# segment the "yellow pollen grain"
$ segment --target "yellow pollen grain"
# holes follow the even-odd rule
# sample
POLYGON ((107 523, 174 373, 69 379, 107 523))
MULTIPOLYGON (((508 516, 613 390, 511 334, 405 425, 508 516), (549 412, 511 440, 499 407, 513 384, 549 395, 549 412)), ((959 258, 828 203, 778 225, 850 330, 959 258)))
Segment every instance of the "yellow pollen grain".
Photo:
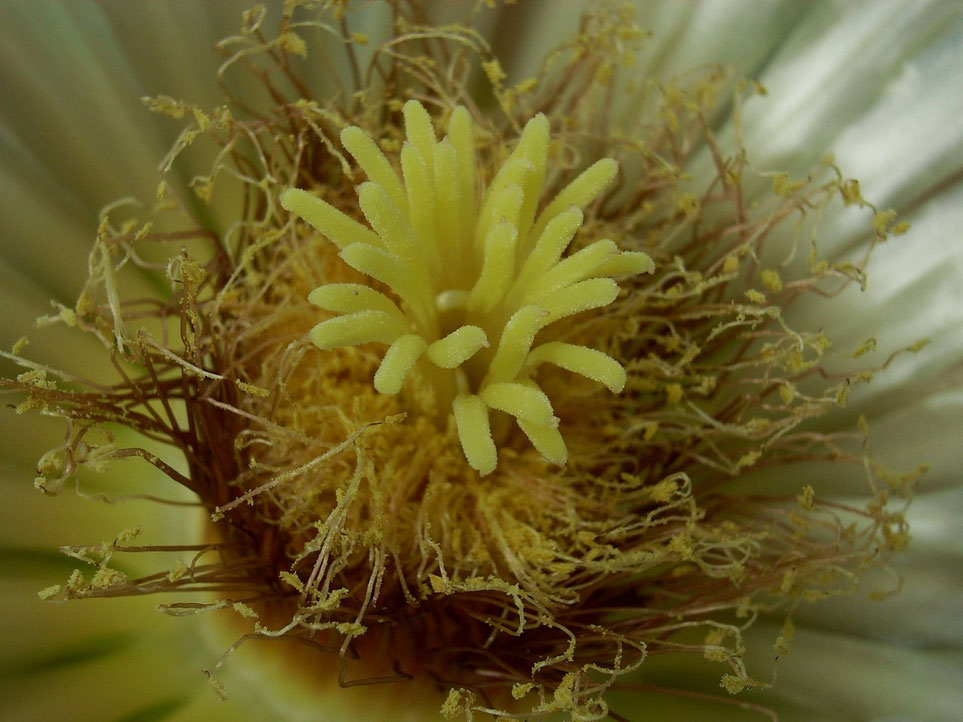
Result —
POLYGON ((671 405, 677 404, 682 400, 684 393, 681 385, 677 383, 672 383, 667 385, 665 390, 667 403, 671 405))
POLYGON ((781 291, 783 286, 782 281, 778 273, 771 269, 765 269, 760 274, 763 283, 771 292, 777 292, 781 291))
POLYGON ((815 496, 815 491, 811 485, 804 486, 801 494, 797 496, 797 501, 802 508, 806 510, 812 510, 815 496))
POLYGON ((47 601, 57 596, 61 593, 62 589, 61 585, 57 584, 46 587, 37 593, 39 598, 44 601, 47 601))
POLYGON ((752 302, 756 304, 761 304, 765 303, 766 298, 764 294, 758 290, 752 289, 746 290, 746 297, 752 302))

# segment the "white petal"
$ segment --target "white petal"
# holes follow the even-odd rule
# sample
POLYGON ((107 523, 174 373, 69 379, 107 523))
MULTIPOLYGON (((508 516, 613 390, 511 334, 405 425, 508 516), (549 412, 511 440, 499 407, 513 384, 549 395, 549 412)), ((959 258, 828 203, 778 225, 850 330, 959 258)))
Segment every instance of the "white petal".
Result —
MULTIPOLYGON (((909 54, 903 63, 894 69, 893 77, 880 88, 880 97, 850 122, 826 149, 834 152, 837 163, 846 175, 860 179, 862 194, 881 209, 894 208, 903 215, 912 214, 935 197, 952 191, 953 184, 958 184, 960 169, 963 165, 963 125, 958 121, 963 115, 963 73, 957 72, 963 63, 963 20, 957 20, 916 53, 909 54)), ((869 211, 843 210, 837 205, 826 218, 820 251, 830 257, 857 252, 867 239, 869 211)))
POLYGON ((5 625, 5 650, 0 688, 0 718, 25 720, 76 719, 79 715, 91 719, 117 718, 168 699, 182 698, 204 687, 199 650, 186 659, 169 637, 165 639, 160 634, 184 634, 186 627, 180 619, 164 618, 149 609, 148 600, 95 600, 95 615, 40 603, 35 594, 17 594, 21 602, 11 602, 9 592, 1 595, 4 620, 17 620, 17 624, 5 625), (64 633, 63 637, 53 636, 54 628, 64 633), (86 629, 79 626, 86 620, 92 625, 86 629), (8 657, 15 649, 19 654, 8 657))
MULTIPOLYGON (((244 702, 251 700, 255 709, 269 707, 274 711, 272 717, 242 717, 242 719, 271 719, 310 722, 317 720, 388 720, 400 722, 421 722, 438 718, 444 695, 433 681, 423 677, 375 688, 366 685, 341 687, 338 681, 341 665, 337 655, 321 653, 286 641, 254 641, 241 645, 217 675, 231 697, 244 702)), ((215 648, 225 649, 235 642, 240 633, 238 626, 225 617, 214 617, 214 624, 206 624, 203 629, 205 642, 215 648)), ((349 680, 372 676, 392 676, 395 670, 385 664, 376 670, 360 668, 357 663, 349 661, 345 672, 349 680)))
POLYGON ((800 606, 793 618, 796 623, 833 633, 844 634, 869 640, 887 641, 907 647, 928 649, 963 648, 963 580, 959 577, 963 564, 963 540, 959 533, 959 521, 963 516, 963 486, 930 493, 924 483, 921 494, 914 500, 908 514, 912 539, 907 550, 891 560, 892 572, 874 569, 861 578, 859 589, 854 595, 833 598, 817 604, 800 606), (903 580, 900 593, 881 600, 869 600, 873 591, 891 592, 897 585, 897 575, 903 580))
POLYGON ((42 165, 81 198, 86 208, 96 209, 112 199, 140 191, 151 198, 153 187, 149 180, 164 149, 157 139, 143 133, 145 112, 139 103, 140 89, 127 72, 128 64, 113 39, 101 10, 92 3, 31 3, 7 7, 0 36, 0 64, 4 69, 5 95, 2 118, 25 140, 42 165))
POLYGON ((865 293, 852 286, 842 296, 828 300, 812 297, 803 304, 797 304, 786 317, 798 328, 823 328, 835 345, 830 365, 837 370, 880 366, 890 354, 924 338, 930 343, 917 353, 900 355, 868 385, 856 388, 850 403, 851 416, 862 413, 870 422, 872 450, 885 462, 912 467, 924 462, 933 465, 932 478, 942 484, 958 477, 961 458, 959 431, 963 417, 963 402, 958 391, 963 378, 963 283, 963 246, 958 241, 959 230, 963 225, 963 183, 940 195, 909 218, 914 225, 906 235, 894 238, 877 248, 868 269, 869 283, 865 293), (852 361, 848 358, 852 351, 870 336, 877 339, 877 351, 852 361))
MULTIPOLYGON (((912 649, 896 646, 888 642, 873 642, 797 627, 789 655, 779 660, 778 681, 774 690, 748 695, 750 699, 778 707, 779 700, 785 700, 796 706, 812 706, 815 719, 821 715, 833 719, 872 720, 877 719, 933 721, 959 719, 958 713, 963 703, 963 688, 959 684, 963 669, 963 656, 960 652, 940 649, 912 649)), ((760 678, 767 679, 762 670, 771 666, 771 653, 764 654, 778 633, 778 625, 759 624, 747 634, 747 646, 756 658, 747 660, 760 678)))
POLYGON ((917 194, 939 188, 946 178, 958 173, 963 160, 963 125, 958 121, 963 115, 963 73, 959 72, 963 58, 963 23, 958 20, 934 42, 906 62, 884 88, 882 96, 850 124, 833 144, 838 162, 847 173, 863 179, 863 194, 882 207, 892 206, 901 210, 919 199, 917 194))
POLYGON ((924 2, 905 3, 898 0, 881 0, 871 3, 821 3, 793 32, 760 79, 772 93, 764 102, 751 104, 746 110, 747 144, 756 159, 779 165, 790 163, 798 168, 808 166, 831 146, 838 133, 861 116, 897 76, 908 58, 919 46, 932 42, 942 34, 952 34, 956 10, 952 3, 924 2))
MULTIPOLYGON (((0 146, 3 162, 0 166, 0 215, 3 225, 3 269, 0 273, 26 275, 47 290, 43 312, 50 312, 48 298, 55 297, 63 303, 72 303, 80 287, 97 221, 96 212, 88 210, 62 182, 34 156, 10 126, 0 119, 0 146)), ((5 282, 3 286, 5 290, 10 286, 5 282)))

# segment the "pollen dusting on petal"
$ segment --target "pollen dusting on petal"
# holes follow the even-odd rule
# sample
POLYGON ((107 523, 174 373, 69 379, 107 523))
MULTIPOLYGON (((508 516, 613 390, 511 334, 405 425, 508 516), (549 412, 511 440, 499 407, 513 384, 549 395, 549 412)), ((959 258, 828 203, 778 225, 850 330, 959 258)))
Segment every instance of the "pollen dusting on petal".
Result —
MULTIPOLYGON (((213 614, 236 638, 207 670, 219 694, 230 693, 218 673, 258 642, 283 641, 245 664, 267 665, 269 656, 300 680, 320 715, 335 699, 359 719, 373 698, 360 684, 408 685, 396 699, 430 698, 431 714, 601 719, 608 713, 606 691, 659 655, 712 665, 720 695, 769 685, 776 672, 747 668, 745 626, 763 614, 785 619, 795 606, 853 590, 861 572, 910 541, 903 511, 923 468, 899 474, 872 461, 867 424, 820 426, 876 369, 842 372, 876 344, 836 351, 821 330, 791 328, 782 309, 809 294, 832 296, 846 283, 865 284, 864 263, 820 257, 820 223, 829 209, 862 215, 871 245, 903 228, 891 212, 873 207, 830 160, 802 179, 749 165, 746 149, 714 136, 712 119, 764 91, 712 67, 649 83, 632 66, 643 37, 627 7, 589 6, 575 35, 548 55, 534 81, 511 79, 481 35, 470 27, 431 28, 402 2, 388 38, 343 32, 344 51, 363 86, 348 90, 336 77, 302 78, 305 63, 324 63, 334 36, 304 32, 306 27, 338 28, 346 6, 286 2, 276 29, 262 10, 246 14, 244 30, 220 43, 224 88, 247 87, 251 76, 266 91, 207 109, 164 97, 147 104, 187 125, 164 161, 156 206, 115 203, 102 214, 85 287, 74 308, 58 307, 41 325, 88 334, 102 343, 109 378, 85 379, 23 358, 25 343, 0 356, 22 368, 2 385, 19 393, 17 410, 65 418, 65 441, 40 458, 35 485, 48 495, 119 463, 130 480, 151 466, 188 491, 191 500, 132 484, 131 492, 175 507, 199 503, 211 521, 196 537, 174 544, 120 534, 63 548, 84 570, 39 593, 49 600, 159 593, 166 615, 213 614), (141 577, 120 570, 129 554, 151 555, 159 569, 141 577), (186 185, 176 179, 201 161, 212 165, 186 185), (490 89, 471 95, 465 79, 488 77, 490 89)), ((792 627, 788 621, 764 654, 788 650, 792 627)), ((666 684, 688 694, 688 675, 666 684)))

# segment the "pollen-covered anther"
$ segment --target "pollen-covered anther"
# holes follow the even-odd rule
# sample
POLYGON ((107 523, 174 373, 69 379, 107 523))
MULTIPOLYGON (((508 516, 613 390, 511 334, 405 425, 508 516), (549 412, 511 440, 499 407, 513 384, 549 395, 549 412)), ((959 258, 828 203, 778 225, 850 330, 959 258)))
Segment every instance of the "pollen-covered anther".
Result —
POLYGON ((539 453, 552 462, 563 465, 568 455, 551 402, 532 377, 536 368, 545 362, 586 377, 617 393, 625 386, 625 371, 619 363, 599 350, 557 341, 535 343, 541 329, 571 315, 609 305, 619 294, 615 278, 653 271, 653 261, 643 252, 622 252, 611 239, 598 240, 563 258, 583 219, 583 209, 593 202, 616 176, 617 162, 605 157, 587 168, 537 213, 546 167, 550 136, 548 119, 541 114, 528 121, 514 150, 480 194, 474 125, 468 110, 459 106, 451 113, 447 137, 438 141, 430 116, 420 103, 410 100, 403 108, 406 138, 400 153, 400 174, 371 137, 358 127, 345 128, 340 139, 369 179, 357 188, 359 204, 369 228, 305 190, 289 189, 282 194, 280 203, 337 245, 344 263, 392 290, 394 298, 361 284, 328 284, 313 290, 308 299, 322 309, 339 314, 316 325, 309 337, 321 350, 373 342, 388 346, 373 382, 379 393, 397 394, 420 367, 436 388, 433 397, 441 415, 452 413, 467 463, 484 476, 497 467, 497 450, 491 423, 492 412, 511 415, 539 453))

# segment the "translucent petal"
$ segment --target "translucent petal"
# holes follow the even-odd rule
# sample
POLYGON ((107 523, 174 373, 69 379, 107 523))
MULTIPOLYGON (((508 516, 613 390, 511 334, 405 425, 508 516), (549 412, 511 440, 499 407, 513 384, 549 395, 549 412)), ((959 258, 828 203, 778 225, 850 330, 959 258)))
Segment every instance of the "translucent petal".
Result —
MULTIPOLYGON (((203 664, 200 646, 189 647, 185 635, 190 624, 182 625, 183 620, 161 617, 140 600, 94 600, 101 617, 112 622, 119 628, 114 632, 69 632, 66 640, 46 639, 37 635, 37 629, 50 614, 51 607, 25 595, 17 595, 21 601, 8 606, 9 597, 4 593, 4 611, 21 620, 19 627, 33 636, 36 646, 27 646, 19 657, 5 659, 5 672, 0 679, 0 714, 6 719, 33 720, 58 719, 77 719, 79 706, 88 719, 109 719, 138 711, 164 700, 182 700, 203 689, 205 681, 198 668, 203 664), (114 684, 111 680, 123 680, 123 684, 114 684), (126 625, 129 633, 120 631, 126 625), (156 683, 162 677, 164 684, 156 683)), ((71 614, 75 629, 79 618, 71 614)), ((5 644, 22 642, 8 638, 5 644)))
POLYGON ((958 475, 959 459, 955 445, 933 430, 953 428, 960 423, 962 402, 952 391, 960 387, 963 358, 963 286, 958 282, 963 275, 963 247, 956 242, 959 228, 963 225, 963 183, 948 189, 909 217, 913 225, 907 235, 895 238, 877 248, 869 268, 869 285, 864 293, 853 287, 836 300, 850 310, 846 313, 830 313, 827 301, 817 299, 793 309, 786 317, 796 325, 819 323, 836 345, 837 369, 882 365, 890 354, 924 338, 930 343, 916 353, 903 353, 876 375, 871 384, 856 389, 850 403, 851 412, 864 414, 870 422, 872 450, 884 461, 911 468, 924 461, 932 464, 931 483, 947 483, 958 475), (854 361, 846 358, 868 336, 877 338, 877 351, 854 361))
MULTIPOLYGON (((758 697, 760 701, 773 697, 793 702, 806 701, 816 712, 839 719, 920 719, 951 720, 957 717, 963 701, 963 692, 957 682, 963 672, 963 655, 958 651, 935 649, 911 649, 888 642, 874 642, 797 627, 790 653, 779 663, 779 683, 772 691, 758 697)), ((771 659, 764 659, 767 643, 771 644, 777 633, 776 625, 760 624, 750 630, 747 636, 747 648, 759 650, 754 661, 761 666, 771 664, 771 659)))
POLYGON ((819 4, 794 30, 760 78, 771 92, 764 102, 751 104, 746 110, 747 144, 760 162, 781 167, 788 161, 795 167, 807 166, 833 145, 834 136, 871 106, 884 88, 896 78, 907 57, 923 44, 927 44, 942 33, 953 33, 955 9, 952 3, 938 2, 903 3, 898 0, 882 0, 865 4, 819 4))

